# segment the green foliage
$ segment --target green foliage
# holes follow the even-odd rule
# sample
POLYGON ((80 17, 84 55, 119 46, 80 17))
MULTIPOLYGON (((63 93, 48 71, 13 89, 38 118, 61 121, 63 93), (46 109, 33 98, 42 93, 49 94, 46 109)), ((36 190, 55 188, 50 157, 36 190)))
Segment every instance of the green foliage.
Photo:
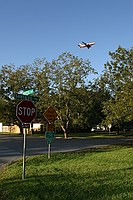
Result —
POLYGON ((101 82, 103 83, 104 81, 104 85, 105 89, 109 91, 112 97, 109 101, 105 102, 103 110, 104 114, 107 116, 104 122, 106 125, 113 124, 119 126, 124 122, 128 122, 133 121, 133 47, 129 50, 120 47, 113 53, 109 52, 109 56, 110 55, 112 60, 105 65, 105 69, 104 73, 101 78, 101 82))
POLYGON ((132 154, 133 148, 125 147, 121 148, 117 147, 111 148, 112 147, 105 149, 99 149, 95 152, 94 150, 90 151, 68 153, 64 153, 52 154, 51 160, 47 159, 47 155, 37 156, 31 157, 26 160, 26 179, 21 181, 22 163, 23 162, 19 161, 15 162, 6 167, 0 174, 1 178, 0 184, 0 188, 1 200, 21 200, 50 200, 48 199, 57 200, 55 199, 62 200, 73 200, 77 199, 78 200, 82 199, 86 200, 90 199, 95 200, 108 200, 106 199, 115 200, 127 200, 133 199, 133 158, 132 154))
POLYGON ((31 67, 32 66, 28 65, 21 66, 17 68, 13 65, 9 66, 5 65, 1 68, 0 75, 0 93, 2 100, 0 103, 1 104, 0 117, 0 121, 4 123, 5 124, 16 124, 21 125, 19 121, 17 120, 16 115, 16 106, 20 100, 18 100, 14 99, 14 93, 18 93, 20 92, 31 88, 33 83, 31 73, 31 67))
POLYGON ((109 52, 111 60, 105 64, 105 69, 101 77, 92 84, 89 80, 89 75, 96 72, 91 66, 89 60, 84 60, 73 55, 67 52, 61 54, 58 58, 48 62, 44 59, 37 59, 30 65, 23 65, 17 68, 13 65, 9 66, 2 66, 0 74, 0 93, 1 97, 0 104, 0 120, 4 123, 13 123, 21 125, 15 115, 15 108, 19 101, 14 98, 13 94, 22 92, 33 88, 35 92, 33 95, 39 97, 39 101, 35 102, 37 109, 37 122, 44 122, 43 112, 50 106, 53 106, 57 112, 59 117, 57 124, 61 127, 64 132, 65 137, 67 137, 68 132, 72 130, 77 130, 85 129, 87 130, 103 121, 103 124, 107 125, 111 124, 117 126, 119 126, 124 123, 133 121, 133 48, 127 50, 119 46, 115 52, 109 52))
MULTIPOLYGON (((38 87, 38 91, 41 92, 41 101, 39 107, 43 109, 47 109, 48 105, 52 105, 56 110, 58 113, 59 119, 59 123, 63 130, 66 136, 67 136, 67 132, 70 127, 74 122, 78 113, 76 109, 80 107, 80 103, 82 103, 82 102, 75 98, 78 89, 81 88, 81 91, 85 86, 85 82, 88 77, 89 73, 95 73, 94 69, 90 67, 90 63, 89 60, 85 61, 76 57, 69 53, 66 52, 62 54, 55 60, 51 60, 53 61, 50 63, 46 63, 40 72, 36 74, 40 75, 35 79, 40 83, 35 85, 37 89, 38 87), (40 90, 39 86, 42 86, 42 90, 40 90), (73 113, 77 112, 76 117, 73 113), (46 83, 46 85, 43 84, 46 83)), ((78 95, 80 95, 79 92, 78 95)))
POLYGON ((1 70, 0 77, 0 81, 1 85, 0 92, 5 99, 7 105, 4 109, 4 100, 1 107, 1 113, 4 113, 5 118, 0 118, 1 121, 7 123, 15 123, 21 126, 15 115, 15 108, 19 101, 19 100, 14 99, 14 93, 20 93, 26 90, 33 89, 35 91, 33 95, 39 97, 39 101, 35 103, 38 110, 37 114, 37 118, 39 122, 44 121, 43 116, 44 111, 50 106, 53 106, 56 110, 58 114, 59 118, 58 124, 61 126, 67 137, 67 131, 76 126, 80 127, 93 125, 94 123, 88 121, 93 117, 87 117, 88 107, 89 103, 91 105, 89 111, 92 111, 94 106, 92 104, 93 101, 90 99, 88 102, 88 97, 91 98, 88 91, 86 85, 88 81, 90 73, 96 73, 94 69, 90 65, 89 60, 84 60, 73 55, 66 52, 62 54, 55 60, 48 62, 44 59, 37 59, 30 65, 23 65, 17 68, 14 65, 10 66, 3 66, 1 70))
POLYGON ((133 75, 133 48, 129 49, 131 50, 126 50, 125 48, 119 47, 118 48, 115 52, 109 52, 110 58, 111 56, 111 61, 106 63, 105 65, 105 69, 103 74, 102 76, 102 80, 103 78, 106 88, 111 91, 112 96, 116 94, 115 93, 122 90, 123 86, 126 86, 124 85, 132 83, 133 75))

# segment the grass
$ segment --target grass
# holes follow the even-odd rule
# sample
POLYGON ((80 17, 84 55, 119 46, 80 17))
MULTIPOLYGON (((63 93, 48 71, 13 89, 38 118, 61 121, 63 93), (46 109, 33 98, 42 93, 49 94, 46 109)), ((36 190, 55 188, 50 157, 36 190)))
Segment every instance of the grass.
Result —
MULTIPOLYGON (((122 131, 118 134, 115 132, 104 132, 98 131, 100 132, 96 131, 98 132, 85 132, 73 133, 73 132, 68 134, 68 137, 73 138, 118 138, 127 137, 131 137, 129 136, 133 137, 133 131, 126 132, 122 132, 122 131)), ((57 137, 64 138, 63 132, 62 134, 60 134, 56 133, 55 136, 57 137)), ((45 134, 34 134, 31 136, 45 136, 45 134)))
POLYGON ((132 200, 133 198, 133 144, 125 146, 112 146, 100 149, 81 151, 77 152, 65 153, 52 153, 51 159, 47 159, 47 155, 36 156, 27 158, 26 163, 26 179, 21 181, 22 167, 22 160, 17 161, 10 164, 3 169, 0 174, 0 200, 132 200))
MULTIPOLYGON (((106 132, 102 132, 98 131, 100 132, 89 132, 73 133, 68 134, 68 137, 71 138, 116 138, 133 137, 133 131, 125 132, 121 132, 118 134, 115 133, 117 132, 110 132, 112 133, 106 132)), ((26 136, 41 137, 45 137, 45 134, 36 133, 34 134, 29 134, 26 136)), ((64 138, 63 132, 62 134, 57 133, 56 132, 55 137, 60 138, 64 138)), ((0 134, 7 134, 16 136, 20 136, 20 134, 14 133, 16 134, 12 133, 3 133, 1 132, 0 134)))

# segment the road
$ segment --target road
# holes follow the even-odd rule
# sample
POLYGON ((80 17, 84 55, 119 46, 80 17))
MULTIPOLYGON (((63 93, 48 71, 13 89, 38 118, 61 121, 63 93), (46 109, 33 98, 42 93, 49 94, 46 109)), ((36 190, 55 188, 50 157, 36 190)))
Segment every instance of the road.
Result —
MULTIPOLYGON (((117 138, 112 139, 114 138, 108 139, 110 138, 100 139, 101 138, 97 139, 96 138, 94 139, 55 139, 52 144, 51 147, 51 151, 54 152, 65 152, 72 151, 89 148, 93 148, 103 146, 105 145, 116 144, 131 141, 129 140, 133 141, 133 138, 121 138, 123 139, 117 138)), ((2 165, 10 162, 19 158, 22 158, 23 148, 23 137, 21 136, 4 135, 0 135, 0 166, 2 166, 2 165)), ((37 155, 47 153, 47 151, 48 147, 45 139, 43 138, 29 136, 28 138, 27 136, 26 149, 26 156, 37 155)))

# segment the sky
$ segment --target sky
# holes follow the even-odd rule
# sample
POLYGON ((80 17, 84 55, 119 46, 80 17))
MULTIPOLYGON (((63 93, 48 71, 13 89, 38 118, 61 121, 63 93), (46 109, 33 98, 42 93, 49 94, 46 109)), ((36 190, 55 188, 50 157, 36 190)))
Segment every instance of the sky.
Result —
POLYGON ((64 52, 69 52, 80 58, 89 59, 92 68, 93 67, 100 75, 104 69, 104 65, 110 58, 108 54, 109 51, 114 52, 120 46, 129 49, 133 46, 133 0, 59 0, 0 0, 0 68, 6 64, 8 65, 13 64, 17 67, 27 64, 31 64, 37 58, 44 58, 48 61, 55 59, 64 52), (86 42, 96 42, 96 44, 89 49, 80 49, 77 45, 83 41, 86 42))

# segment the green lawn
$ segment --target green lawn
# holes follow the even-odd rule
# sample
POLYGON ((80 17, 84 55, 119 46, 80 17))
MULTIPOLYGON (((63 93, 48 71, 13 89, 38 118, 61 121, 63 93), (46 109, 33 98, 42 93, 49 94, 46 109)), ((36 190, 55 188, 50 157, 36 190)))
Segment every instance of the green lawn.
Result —
MULTIPOLYGON (((130 132, 121 132, 118 134, 115 133, 117 132, 110 132, 112 133, 106 132, 86 132, 82 133, 84 132, 76 133, 69 133, 68 136, 70 138, 118 138, 133 137, 133 131, 128 131, 130 132)), ((36 134, 27 134, 28 137, 32 136, 35 137, 45 137, 45 134, 40 134, 34 133, 36 134)), ((17 133, 13 134, 15 133, 6 133, 2 132, 4 133, 1 132, 0 134, 4 134, 16 136, 20 136, 22 134, 17 133)), ((61 134, 55 133, 55 137, 60 138, 64 138, 64 134, 63 133, 61 134)))
POLYGON ((3 169, 0 175, 0 200, 132 200, 133 198, 133 144, 125 146, 112 146, 101 149, 92 150, 68 153, 52 153, 51 159, 47 159, 47 155, 37 156, 27 158, 26 163, 26 179, 21 181, 22 167, 22 160, 12 163, 3 169))

